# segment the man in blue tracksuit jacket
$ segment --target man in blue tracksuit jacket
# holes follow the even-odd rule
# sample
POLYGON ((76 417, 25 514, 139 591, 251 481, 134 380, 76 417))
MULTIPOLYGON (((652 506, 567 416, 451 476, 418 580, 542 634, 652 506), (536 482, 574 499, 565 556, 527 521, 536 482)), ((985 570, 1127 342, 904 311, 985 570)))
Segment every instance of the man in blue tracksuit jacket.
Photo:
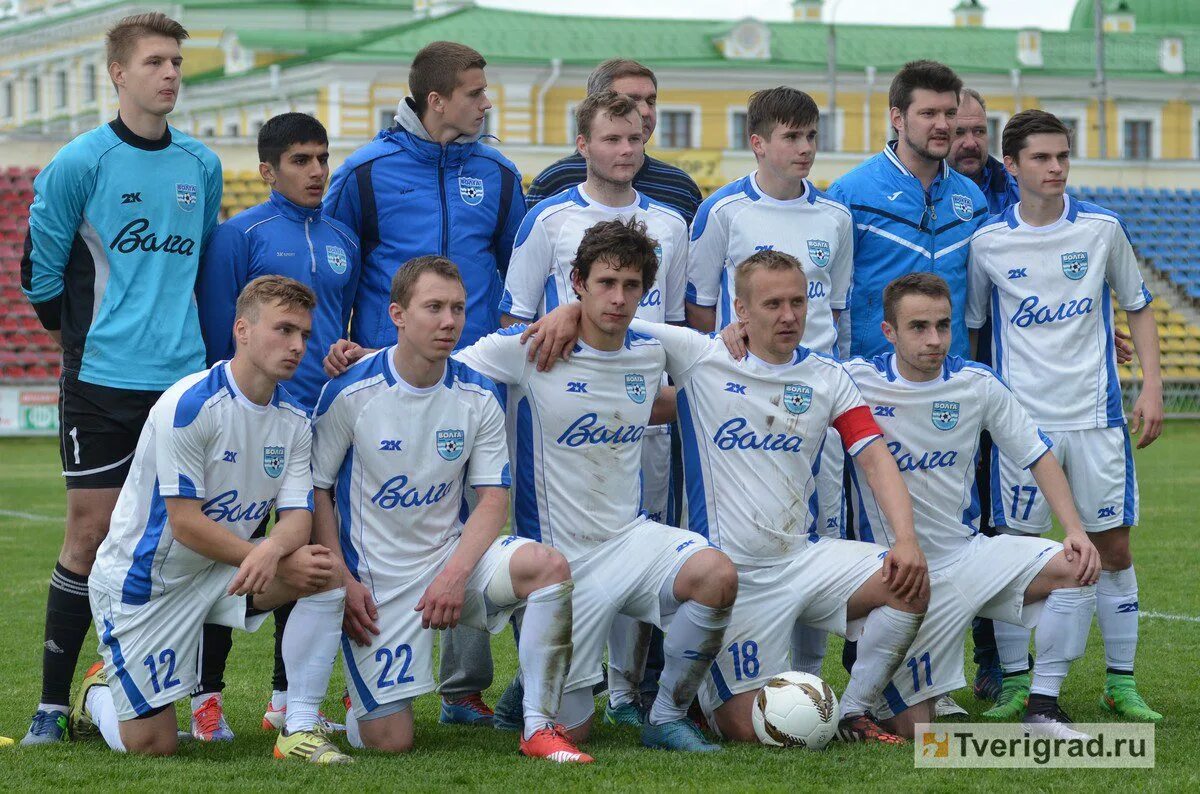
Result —
MULTIPOLYGON (((321 361, 332 343, 345 336, 361 270, 358 236, 341 222, 322 215, 322 199, 329 176, 327 132, 319 121, 305 113, 286 113, 271 118, 258 132, 260 175, 272 186, 268 201, 239 213, 216 228, 202 257, 196 287, 197 306, 208 366, 234 354, 233 326, 237 296, 250 281, 265 274, 286 276, 312 287, 318 298, 305 355, 285 389, 311 415, 326 380, 321 361)), ((214 709, 210 702, 215 695, 219 711, 225 665, 232 644, 231 628, 210 624, 204 627, 200 688, 193 695, 194 713, 214 709)), ((275 610, 275 663, 272 700, 263 721, 281 727, 288 685, 282 654, 283 633, 292 605, 275 610)), ((223 717, 194 718, 193 733, 203 741, 233 738, 223 717)))
POLYGON ((434 254, 448 257, 460 268, 467 294, 466 322, 459 346, 467 346, 499 327, 498 305, 502 292, 503 275, 525 210, 519 171, 511 161, 479 140, 482 123, 489 108, 482 56, 468 47, 450 42, 433 42, 416 55, 408 78, 412 96, 400 102, 395 124, 349 157, 333 176, 324 212, 358 232, 363 247, 363 274, 354 309, 350 339, 367 349, 393 345, 396 333, 387 312, 392 275, 402 264, 417 256, 434 254))
POLYGON ((855 228, 854 272, 849 302, 848 341, 844 322, 838 348, 853 356, 871 357, 886 352, 888 345, 881 331, 883 289, 891 280, 911 272, 928 271, 942 276, 951 288, 953 338, 951 354, 968 357, 965 320, 969 239, 989 214, 986 198, 971 179, 952 170, 946 163, 962 82, 948 66, 931 61, 916 61, 906 64, 894 78, 890 89, 891 121, 899 138, 831 185, 828 195, 850 208, 855 228))

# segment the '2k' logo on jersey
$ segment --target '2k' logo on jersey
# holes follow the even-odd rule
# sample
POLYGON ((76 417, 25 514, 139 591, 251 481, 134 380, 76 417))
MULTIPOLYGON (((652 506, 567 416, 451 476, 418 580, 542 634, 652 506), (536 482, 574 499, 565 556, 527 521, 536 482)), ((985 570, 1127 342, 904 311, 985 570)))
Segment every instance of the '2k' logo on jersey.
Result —
POLYGON ((1027 272, 1027 268, 1016 268, 1012 269, 1009 269, 1007 279, 1012 280, 1025 278, 1028 276, 1027 272))
POLYGON ((587 394, 587 382, 568 382, 567 385, 566 392, 568 393, 587 394))
POLYGON ((396 439, 381 439, 380 444, 379 451, 403 451, 401 447, 402 440, 396 439))
POLYGON ((747 386, 733 382, 727 382, 724 389, 727 392, 735 394, 745 395, 747 386))
POLYGON ((880 406, 875 406, 874 415, 880 417, 895 417, 895 406, 890 406, 878 405, 880 406))
POLYGON ((1097 516, 1098 519, 1116 517, 1116 512, 1117 508, 1113 506, 1099 508, 1097 516))

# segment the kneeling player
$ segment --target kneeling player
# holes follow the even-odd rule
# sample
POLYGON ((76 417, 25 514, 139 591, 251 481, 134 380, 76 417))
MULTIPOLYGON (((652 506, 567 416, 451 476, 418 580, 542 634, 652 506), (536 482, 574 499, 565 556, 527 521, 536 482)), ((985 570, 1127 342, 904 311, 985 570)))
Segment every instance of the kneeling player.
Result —
MULTIPOLYGON (((918 536, 930 563, 931 595, 928 613, 902 665, 886 690, 881 715, 893 715, 892 729, 911 738, 914 723, 932 721, 935 697, 964 686, 962 637, 975 614, 1036 629, 1037 656, 1025 724, 1032 731, 1062 738, 1079 737, 1056 701, 1070 662, 1084 654, 1100 565, 1099 554, 1086 536, 1061 467, 1050 450, 1050 440, 1040 431, 1012 393, 988 367, 946 355, 951 338, 951 306, 948 285, 937 275, 917 272, 895 280, 885 288, 883 333, 896 350, 872 360, 854 359, 845 366, 880 420, 889 449, 914 497, 918 536), (987 430, 1000 452, 1029 471, 1066 530, 1065 545, 1041 538, 978 535, 974 461, 980 432, 987 430)), ((857 493, 856 525, 860 534, 885 544, 892 541, 891 527, 870 493, 857 488, 858 478, 853 478, 857 493)))
MULTIPOLYGON (((316 298, 309 288, 291 279, 267 275, 251 282, 238 298, 234 331, 237 348, 234 358, 177 382, 157 401, 140 436, 133 465, 121 491, 109 534, 100 548, 88 588, 103 660, 89 671, 71 714, 74 733, 99 731, 113 750, 169 756, 177 747, 176 715, 170 704, 186 697, 197 683, 197 656, 204 622, 254 630, 274 607, 321 591, 340 602, 340 580, 329 549, 308 544, 311 528, 310 421, 278 383, 293 376, 305 349, 316 298), (274 506, 280 517, 268 538, 256 544, 248 539, 274 506)), ((324 763, 349 760, 323 738, 310 733, 314 760, 324 763)))
POLYGON ((340 557, 349 571, 343 656, 353 704, 348 729, 352 744, 393 752, 406 752, 413 744, 412 699, 433 689, 433 630, 464 624, 498 633, 516 608, 525 606, 519 657, 526 679, 521 753, 560 762, 591 762, 554 722, 571 656, 572 583, 566 559, 554 549, 516 536, 497 537, 507 520, 510 477, 502 395, 495 384, 466 365, 448 359, 463 330, 466 296, 458 270, 448 259, 430 256, 414 259, 399 269, 392 280, 390 315, 398 330, 397 344, 365 358, 325 387, 317 408, 314 471, 318 533, 340 532, 340 557), (465 483, 475 488, 479 501, 464 523, 460 518, 465 483), (336 493, 336 516, 330 490, 336 493))
MULTIPOLYGON (((860 640, 860 652, 842 701, 841 735, 845 740, 903 742, 884 731, 867 711, 893 674, 921 623, 928 591, 924 560, 912 529, 912 507, 893 460, 876 440, 881 435, 849 377, 837 361, 799 346, 806 320, 807 280, 799 260, 783 252, 763 251, 742 262, 735 272, 736 310, 748 333, 750 357, 735 361, 720 340, 688 330, 635 321, 633 330, 653 336, 665 350, 667 371, 677 385, 677 405, 682 436, 691 528, 726 553, 738 568, 738 595, 720 651, 699 697, 710 723, 730 740, 757 741, 751 723, 751 704, 763 682, 787 669, 792 627, 799 622, 860 640), (884 547, 819 536, 816 478, 828 427, 836 427, 847 450, 858 459, 902 539, 890 553, 884 547)), ((568 336, 573 332, 573 307, 565 307, 553 322, 566 321, 568 336)), ((546 327, 546 338, 563 332, 546 327)))

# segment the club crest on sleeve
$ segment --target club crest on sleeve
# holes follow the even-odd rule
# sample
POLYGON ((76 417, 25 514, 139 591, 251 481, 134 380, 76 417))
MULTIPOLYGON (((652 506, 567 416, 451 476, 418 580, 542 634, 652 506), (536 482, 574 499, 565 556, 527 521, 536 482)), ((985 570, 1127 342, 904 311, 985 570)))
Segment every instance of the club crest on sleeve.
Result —
POLYGON ((1069 279, 1074 280, 1078 280, 1084 277, 1088 271, 1089 261, 1087 252, 1070 252, 1061 255, 1061 262, 1064 275, 1069 279))
POLYGON ((445 429, 436 431, 436 447, 440 456, 447 461, 453 461, 459 458, 463 451, 465 443, 465 432, 460 429, 445 429))
POLYGON ((661 244, 656 243, 654 247, 654 253, 657 261, 661 265, 663 257, 663 249, 661 244))
POLYGON ((934 426, 940 430, 947 431, 953 429, 958 423, 960 411, 960 403, 956 401, 934 401, 932 408, 932 422, 934 426))
POLYGON ((461 176, 458 179, 459 190, 460 196, 465 203, 472 206, 480 204, 484 198, 485 192, 484 181, 480 178, 461 176))
POLYGON ((263 451, 263 465, 265 473, 272 478, 277 478, 283 473, 285 458, 285 446, 264 446, 263 451))
POLYGON ((632 401, 638 404, 642 404, 645 402, 647 395, 645 379, 642 374, 632 373, 625 374, 625 383, 627 394, 632 401))
POLYGON ((329 266, 335 273, 340 275, 346 272, 348 265, 348 259, 345 251, 340 247, 332 245, 326 245, 327 262, 329 266))
POLYGON ((802 384, 785 384, 783 391, 783 405, 792 414, 802 414, 808 411, 811 405, 813 393, 812 387, 802 384))
POLYGON ((952 207, 957 217, 964 221, 970 220, 973 215, 973 204, 972 199, 968 196, 960 194, 952 194, 952 207))
POLYGON ((826 240, 816 239, 808 239, 807 244, 808 252, 811 260, 816 267, 824 268, 829 262, 831 254, 830 244, 826 240))
POLYGON ((186 212, 190 212, 196 207, 198 200, 198 193, 196 185, 187 183, 176 183, 175 188, 177 204, 180 208, 186 212))

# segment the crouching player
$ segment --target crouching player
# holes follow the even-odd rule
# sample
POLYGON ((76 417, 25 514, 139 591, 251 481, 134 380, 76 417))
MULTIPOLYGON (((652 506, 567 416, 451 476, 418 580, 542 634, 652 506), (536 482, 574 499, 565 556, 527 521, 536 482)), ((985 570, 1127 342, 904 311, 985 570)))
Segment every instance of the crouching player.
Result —
POLYGON ((591 762, 555 723, 572 648, 572 581, 566 560, 556 549, 513 536, 497 538, 507 519, 510 476, 502 393, 493 382, 450 356, 463 331, 467 296, 457 267, 444 257, 427 256, 408 261, 392 278, 389 313, 398 331, 397 343, 364 359, 325 386, 316 410, 314 460, 318 536, 340 532, 337 566, 349 570, 342 650, 352 702, 347 732, 353 745, 402 753, 413 746, 412 699, 434 689, 432 631, 462 624, 498 633, 516 608, 525 607, 519 658, 526 682, 521 753, 558 762, 591 762), (459 516, 467 483, 476 489, 477 504, 465 521, 459 516))
MULTIPOLYGON (((132 467, 120 493, 109 534, 100 547, 88 590, 103 660, 89 670, 70 714, 75 735, 100 732, 112 749, 154 755, 171 755, 177 748, 177 717, 170 704, 187 697, 198 681, 197 656, 204 622, 254 631, 274 607, 320 592, 340 603, 340 578, 329 548, 308 544, 312 527, 311 432, 306 414, 277 382, 292 378, 304 353, 316 297, 307 286, 280 276, 264 276, 249 283, 238 298, 234 331, 237 351, 232 359, 180 380, 157 401, 139 438, 132 467), (248 539, 274 507, 280 516, 269 537, 255 544, 248 539)), ((320 762, 349 760, 320 735, 302 735, 320 762)), ((337 645, 327 651, 331 662, 337 645)))
MULTIPOLYGON (((1037 653, 1025 725, 1032 732, 1062 738, 1080 737, 1056 701, 1071 661, 1083 655, 1094 605, 1101 558, 1084 531, 1063 472, 1050 450, 1051 445, 1004 383, 988 367, 946 355, 951 343, 951 303, 947 283, 932 273, 915 273, 898 278, 885 288, 883 332, 895 351, 871 360, 856 358, 845 365, 880 422, 888 446, 914 499, 918 537, 930 563, 931 595, 928 613, 903 663, 886 690, 881 715, 892 717, 890 728, 911 738, 914 723, 932 721, 935 697, 964 686, 962 636, 975 615, 1035 628, 1037 653), (1002 454, 1027 469, 1066 530, 1065 544, 1035 537, 978 535, 976 525, 980 509, 975 492, 975 459, 980 432, 987 430, 1002 454)), ((893 542, 892 527, 869 492, 858 487, 863 469, 856 465, 852 481, 856 491, 855 518, 859 535, 889 545, 893 542)))
MULTIPOLYGON (((710 723, 727 739, 756 742, 751 720, 752 700, 767 679, 787 670, 793 625, 802 623, 860 640, 859 654, 845 692, 839 734, 847 741, 904 742, 883 730, 868 711, 901 662, 921 622, 928 593, 925 562, 912 529, 912 506, 893 459, 877 441, 881 434, 848 375, 837 361, 799 346, 805 327, 808 285, 801 262, 784 252, 764 251, 750 256, 735 270, 735 308, 749 335, 749 357, 735 361, 721 340, 686 329, 635 321, 631 329, 657 339, 666 355, 666 370, 676 384, 691 529, 725 552, 737 567, 738 593, 722 644, 698 697, 710 723), (820 536, 817 485, 822 449, 830 425, 836 428, 848 452, 856 457, 902 538, 893 549, 820 536)), ((546 326, 543 348, 573 331, 574 306, 560 308, 546 326)))

